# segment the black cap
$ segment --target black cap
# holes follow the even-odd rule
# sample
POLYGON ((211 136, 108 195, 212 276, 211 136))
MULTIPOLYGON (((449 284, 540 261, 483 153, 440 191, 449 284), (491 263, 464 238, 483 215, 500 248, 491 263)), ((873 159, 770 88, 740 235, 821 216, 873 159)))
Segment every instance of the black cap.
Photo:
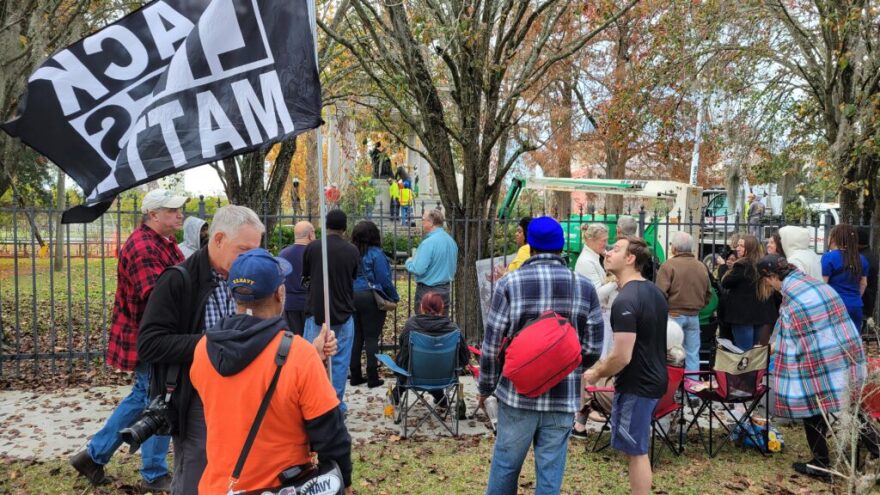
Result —
POLYGON ((770 254, 761 258, 757 264, 758 271, 762 278, 773 274, 777 275, 781 278, 788 274, 792 269, 785 258, 776 254, 770 254))
POLYGON ((347 227, 347 217, 345 213, 340 209, 334 209, 327 213, 326 220, 326 228, 332 230, 341 231, 345 231, 347 227))

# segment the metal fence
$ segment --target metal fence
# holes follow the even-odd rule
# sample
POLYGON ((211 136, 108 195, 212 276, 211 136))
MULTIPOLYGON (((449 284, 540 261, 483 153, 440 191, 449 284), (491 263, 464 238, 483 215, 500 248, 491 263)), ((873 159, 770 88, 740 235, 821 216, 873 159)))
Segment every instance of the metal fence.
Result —
MULTIPOLYGON (((92 224, 62 225, 63 241, 58 252, 56 222, 61 211, 49 209, 0 208, 0 373, 0 377, 42 376, 101 366, 106 348, 116 285, 116 257, 120 247, 143 216, 139 211, 110 210, 92 224), (56 254, 60 255, 64 267, 57 272, 52 265, 56 254)), ((466 288, 454 283, 451 313, 453 320, 473 322, 481 304, 491 294, 495 281, 518 248, 514 237, 519 218, 505 219, 447 218, 447 229, 459 242, 459 269, 475 260, 489 259, 490 271, 470 271, 482 277, 474 297, 455 297, 466 288)), ((382 340, 383 349, 396 347, 398 332, 413 312, 414 279, 402 265, 422 239, 420 217, 426 210, 440 206, 435 202, 417 202, 410 220, 406 222, 381 204, 367 214, 349 216, 349 229, 359 221, 368 219, 376 223, 383 235, 383 248, 392 261, 393 272, 402 300, 396 311, 388 314, 382 340)), ((700 257, 713 267, 719 260, 712 253, 720 253, 734 234, 752 231, 764 241, 784 223, 784 219, 750 226, 737 221, 708 222, 701 215, 673 216, 642 210, 625 212, 637 219, 641 235, 653 236, 658 249, 668 252, 667 243, 672 231, 685 230, 695 234, 700 257)), ((309 212, 273 215, 263 212, 262 219, 276 226, 264 239, 264 245, 276 252, 292 241, 293 224, 301 220, 308 220, 318 227, 318 218, 309 212)), ((580 228, 583 223, 602 222, 614 225, 617 216, 584 209, 563 222, 568 236, 565 253, 572 267, 581 247, 580 228)), ((808 223, 817 251, 822 252, 832 221, 808 223)), ((186 213, 210 220, 203 197, 186 213)), ((479 340, 483 329, 467 328, 466 334, 472 342, 479 340)), ((522 212, 537 217, 546 212, 522 212)))

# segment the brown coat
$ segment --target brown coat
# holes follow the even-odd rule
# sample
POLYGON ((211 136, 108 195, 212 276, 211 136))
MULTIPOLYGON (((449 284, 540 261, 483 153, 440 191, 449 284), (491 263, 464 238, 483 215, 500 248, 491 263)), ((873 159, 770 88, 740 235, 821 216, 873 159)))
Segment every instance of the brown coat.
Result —
POLYGON ((683 253, 675 256, 667 260, 660 268, 657 275, 656 284, 666 297, 668 302, 670 315, 675 313, 688 316, 697 315, 702 308, 708 303, 711 297, 711 287, 707 268, 690 253, 683 253))

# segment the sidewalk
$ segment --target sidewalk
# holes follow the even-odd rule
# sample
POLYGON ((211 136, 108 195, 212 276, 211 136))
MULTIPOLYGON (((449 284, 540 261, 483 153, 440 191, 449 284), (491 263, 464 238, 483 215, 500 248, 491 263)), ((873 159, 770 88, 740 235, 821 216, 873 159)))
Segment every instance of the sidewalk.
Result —
MULTIPOLYGON (((74 388, 46 394, 18 391, 0 391, 0 455, 14 458, 47 460, 71 455, 83 447, 91 435, 98 431, 115 406, 129 392, 130 387, 97 387, 87 390, 74 388)), ((346 399, 349 405, 347 424, 354 441, 362 442, 400 434, 399 426, 383 416, 387 383, 385 387, 370 389, 364 386, 346 388, 346 399)), ((481 420, 461 420, 459 427, 461 436, 492 434, 481 420)), ((469 416, 476 405, 476 384, 471 376, 462 377, 469 416)), ((429 421, 418 431, 418 436, 442 436, 444 431, 438 424, 429 421)))
MULTIPOLYGON (((131 389, 127 386, 114 387, 97 387, 87 390, 75 388, 44 394, 19 391, 0 391, 0 457, 47 460, 69 456, 85 446, 89 438, 100 429, 115 406, 131 389)), ((349 406, 347 425, 354 442, 361 443, 400 436, 400 426, 383 416, 387 387, 394 379, 387 379, 384 387, 370 389, 365 386, 347 387, 345 396, 349 406)), ((491 435, 484 413, 480 411, 476 418, 459 421, 460 436, 474 436, 491 435)), ((464 394, 469 417, 476 407, 477 388, 472 376, 463 376, 464 394)), ((448 437, 448 432, 431 419, 418 430, 417 438, 448 437)), ((601 425, 588 421, 588 429, 594 433, 601 425)), ((418 405, 413 411, 417 414, 424 412, 418 405)), ((707 424, 704 416, 699 422, 703 427, 707 424)))

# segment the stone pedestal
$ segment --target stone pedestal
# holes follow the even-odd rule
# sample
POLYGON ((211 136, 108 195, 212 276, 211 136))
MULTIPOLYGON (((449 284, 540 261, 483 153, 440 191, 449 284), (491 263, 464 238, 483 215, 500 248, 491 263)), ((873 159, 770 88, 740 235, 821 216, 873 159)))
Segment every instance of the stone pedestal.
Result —
POLYGON ((386 215, 390 214, 390 200, 389 185, 386 179, 371 179, 371 186, 375 189, 376 193, 373 210, 373 214, 378 215, 386 215))

